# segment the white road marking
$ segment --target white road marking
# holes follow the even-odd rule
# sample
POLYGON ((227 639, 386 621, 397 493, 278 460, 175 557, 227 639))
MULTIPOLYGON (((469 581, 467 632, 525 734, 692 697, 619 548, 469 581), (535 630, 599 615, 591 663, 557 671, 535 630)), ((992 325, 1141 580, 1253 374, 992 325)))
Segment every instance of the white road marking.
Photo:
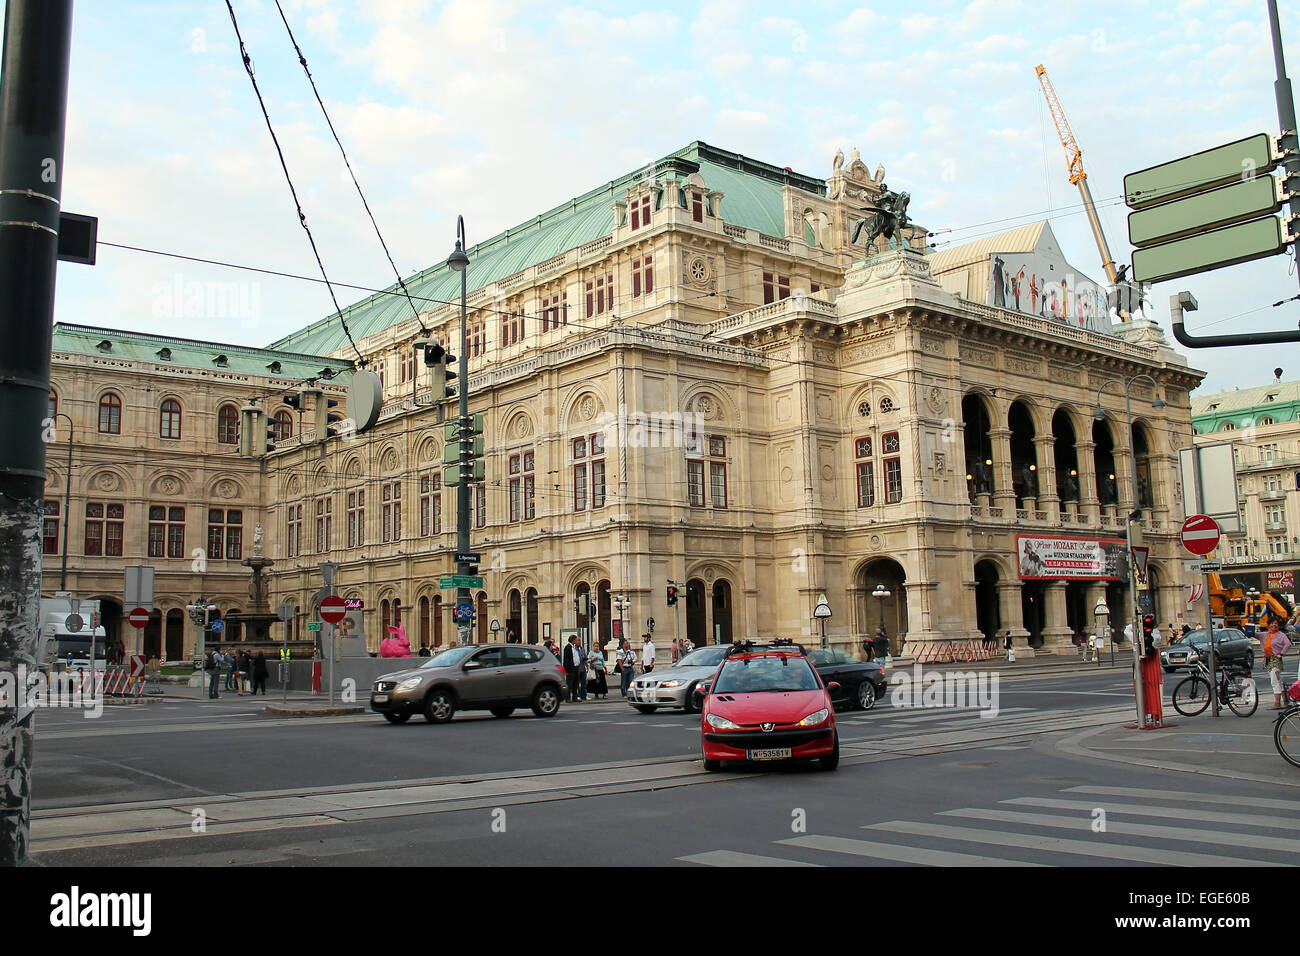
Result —
POLYGON ((828 836, 811 835, 776 841, 782 844, 927 866, 1011 866, 1038 867, 1050 865, 923 848, 828 836))
MULTIPOLYGON (((1105 808, 1109 814, 1121 813, 1130 815, 1168 817, 1175 812, 1183 819, 1296 831, 1300 831, 1300 820, 1276 816, 1262 816, 1187 808, 1179 808, 1175 811, 1168 807, 1131 804, 1107 803, 1105 808)), ((1003 803, 1059 809, 1077 809, 1090 810, 1096 805, 1096 801, 1081 801, 1031 797, 1022 797, 1001 801, 1003 803)), ((1223 797, 1224 805, 1231 805, 1232 797, 1223 797)))
POLYGON ((1293 799, 1277 799, 1234 795, 1230 796, 1155 789, 1115 787, 1111 786, 1078 786, 1070 788, 1064 792, 1087 793, 1105 795, 1215 803, 1221 805, 1228 801, 1235 806, 1245 806, 1283 810, 1294 813, 1297 802, 1293 799))
POLYGON ((716 867, 820 867, 822 864, 808 863, 727 850, 717 850, 676 858, 678 861, 716 867))

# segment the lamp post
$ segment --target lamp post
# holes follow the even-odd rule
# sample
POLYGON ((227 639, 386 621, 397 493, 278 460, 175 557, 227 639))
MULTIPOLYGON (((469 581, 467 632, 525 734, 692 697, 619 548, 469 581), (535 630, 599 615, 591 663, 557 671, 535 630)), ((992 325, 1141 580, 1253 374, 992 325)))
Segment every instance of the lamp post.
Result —
POLYGON ((73 421, 66 413, 58 412, 54 418, 65 418, 69 424, 68 446, 65 487, 62 552, 61 559, 60 584, 60 591, 66 591, 68 543, 68 536, 70 521, 70 494, 73 444, 75 432, 73 421))
MULTIPOLYGON (((467 300, 466 277, 469 260, 464 250, 465 240, 463 217, 458 215, 455 248, 446 263, 461 275, 459 380, 458 411, 459 422, 458 433, 460 437, 459 478, 457 485, 457 551, 461 556, 470 552, 470 514, 471 500, 469 479, 472 475, 472 423, 469 417, 468 404, 467 300)), ((458 644, 465 645, 470 643, 470 621, 458 619, 458 644)), ((470 603, 470 589, 462 586, 457 588, 457 609, 470 603)), ((465 560, 457 561, 457 575, 469 576, 470 566, 465 560)))
MULTIPOLYGON (((1129 591, 1132 628, 1133 663, 1137 713, 1137 728, 1145 728, 1145 708, 1144 691, 1140 666, 1140 655, 1141 631, 1136 576, 1132 568, 1132 523, 1141 517, 1141 511, 1138 505, 1139 497, 1136 453, 1130 446, 1132 504, 1135 510, 1130 513, 1126 522, 1126 548, 1130 557, 1129 591)), ((1163 409, 1168 404, 1159 397, 1159 383, 1150 375, 1141 372, 1123 383, 1129 445, 1133 444, 1131 400, 1131 386, 1135 382, 1144 378, 1151 383, 1157 394, 1151 406, 1155 410, 1163 409)), ((1100 403, 1102 392, 1111 384, 1120 385, 1120 380, 1112 379, 1103 383, 1097 391, 1094 419, 1100 421, 1106 419, 1106 413, 1100 403)), ((1213 669, 1213 656, 1209 662, 1213 669)))
MULTIPOLYGON (((1109 617, 1110 613, 1108 605, 1100 599, 1093 609, 1095 623, 1096 639, 1102 639, 1103 632, 1108 632, 1109 617)), ((1114 640, 1109 641, 1111 651, 1112 665, 1114 664, 1114 640)), ((1100 653, 1096 654, 1098 666, 1100 666, 1100 653)))
MULTIPOLYGON (((617 648, 621 648, 621 641, 625 636, 625 625, 624 612, 631 607, 631 601, 627 598, 625 594, 620 592, 613 602, 613 607, 618 611, 619 617, 619 634, 614 642, 617 648)), ((602 653, 605 648, 601 647, 602 653)))
POLYGON ((881 632, 886 638, 887 643, 886 648, 886 656, 888 656, 888 635, 885 626, 883 607, 884 600, 891 596, 891 592, 882 583, 878 583, 871 596, 878 599, 880 612, 880 628, 881 632))

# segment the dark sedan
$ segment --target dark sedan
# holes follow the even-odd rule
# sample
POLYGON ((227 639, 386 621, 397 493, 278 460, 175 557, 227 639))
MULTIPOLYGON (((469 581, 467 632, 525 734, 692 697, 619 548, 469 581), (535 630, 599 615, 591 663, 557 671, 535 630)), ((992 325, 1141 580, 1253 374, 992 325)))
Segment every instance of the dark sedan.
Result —
MULTIPOLYGON (((839 649, 820 649, 809 652, 808 657, 827 686, 833 683, 840 685, 831 692, 833 703, 838 706, 868 710, 886 693, 887 685, 883 668, 876 663, 856 661, 852 656, 839 649)), ((697 710, 711 680, 700 681, 696 689, 695 706, 697 710)))
MULTIPOLYGON (((1250 670, 1254 665, 1256 642, 1236 628, 1214 628, 1216 664, 1221 666, 1232 664, 1250 670)), ((1204 657, 1207 653, 1207 641, 1205 629, 1193 631, 1161 650, 1161 663, 1166 672, 1190 667, 1198 655, 1204 657)))

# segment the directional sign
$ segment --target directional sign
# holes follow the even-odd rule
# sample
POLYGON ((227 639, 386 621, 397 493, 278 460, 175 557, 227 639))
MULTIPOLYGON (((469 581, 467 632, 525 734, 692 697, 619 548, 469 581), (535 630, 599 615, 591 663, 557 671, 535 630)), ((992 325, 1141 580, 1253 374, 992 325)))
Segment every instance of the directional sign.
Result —
POLYGON ((346 605, 342 598, 335 596, 328 596, 320 603, 320 616, 323 620, 332 624, 338 624, 346 615, 346 605))
POLYGON ((127 618, 129 622, 134 628, 141 629, 146 627, 149 621, 150 614, 147 609, 137 607, 131 611, 127 618))
POLYGON ((1283 202, 1281 181, 1271 176, 1257 177, 1171 202, 1133 212, 1128 217, 1130 240, 1133 245, 1140 248, 1271 214, 1279 210, 1283 202))
POLYGON ((458 575, 439 578, 439 586, 440 590, 451 590, 461 588, 480 588, 484 587, 484 579, 480 576, 458 575))
POLYGON ((1195 515, 1190 517, 1183 523, 1180 533, 1180 539, 1184 547, 1193 554, 1206 555, 1216 548, 1220 539, 1220 530, 1218 525, 1211 517, 1204 515, 1195 515))
POLYGON ((1277 162, 1268 134, 1260 133, 1253 136, 1129 174, 1124 178, 1125 200, 1130 209, 1139 209, 1218 187, 1243 178, 1243 174, 1258 175, 1273 169, 1277 162))
POLYGON ((321 622, 314 621, 312 622, 308 622, 306 626, 307 631, 312 632, 317 632, 321 630, 322 626, 321 622))
POLYGON ((1282 252, 1288 241, 1283 231, 1281 220, 1270 215, 1264 218, 1193 235, 1170 242, 1135 250, 1132 257, 1132 278, 1140 282, 1156 282, 1212 270, 1270 256, 1282 252))
POLYGON ((146 660, 144 655, 132 655, 130 659, 130 665, 129 676, 133 678, 143 677, 145 673, 146 660))
POLYGON ((479 553, 467 552, 455 552, 455 560, 457 563, 478 564, 481 560, 481 556, 479 553))

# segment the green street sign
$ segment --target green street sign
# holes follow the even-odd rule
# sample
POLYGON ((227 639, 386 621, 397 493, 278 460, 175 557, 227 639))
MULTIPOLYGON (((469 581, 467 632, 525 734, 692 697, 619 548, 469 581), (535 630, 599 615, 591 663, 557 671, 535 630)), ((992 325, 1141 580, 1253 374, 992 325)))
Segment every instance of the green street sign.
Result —
POLYGON ((1141 282, 1156 282, 1212 270, 1273 255, 1283 251, 1287 241, 1284 237, 1281 220, 1273 216, 1193 235, 1135 251, 1132 257, 1132 279, 1141 282))
POLYGON ((480 588, 484 587, 484 579, 480 576, 455 575, 447 577, 441 577, 439 580, 439 590, 452 590, 460 588, 480 588))
POLYGON ((322 627, 320 622, 307 622, 307 631, 320 631, 322 627))
POLYGON ((1130 213, 1128 219, 1130 241, 1137 249, 1260 217, 1277 211, 1282 206, 1281 183, 1275 177, 1264 175, 1130 213))
POLYGON ((1234 181, 1254 177, 1272 170, 1277 162, 1269 135, 1263 133, 1129 174, 1124 178, 1125 204, 1135 210, 1229 184, 1234 181))

